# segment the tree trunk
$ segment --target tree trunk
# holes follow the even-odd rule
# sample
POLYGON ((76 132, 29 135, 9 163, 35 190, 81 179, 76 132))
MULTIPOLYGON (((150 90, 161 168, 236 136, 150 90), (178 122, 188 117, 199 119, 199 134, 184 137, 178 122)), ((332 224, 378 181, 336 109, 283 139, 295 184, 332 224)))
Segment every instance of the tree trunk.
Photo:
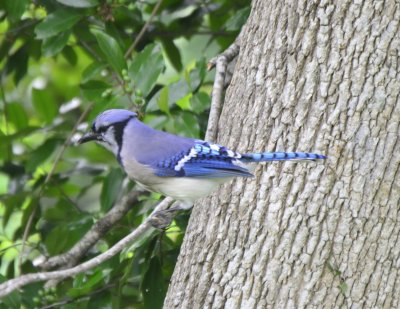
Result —
POLYGON ((218 142, 241 152, 280 151, 311 151, 329 155, 327 162, 307 163, 273 163, 257 166, 254 179, 237 179, 212 196, 198 203, 193 210, 187 232, 165 302, 165 308, 343 308, 400 308, 400 179, 399 174, 400 152, 399 132, 400 110, 399 92, 400 88, 399 63, 400 34, 399 27, 400 8, 396 1, 273 1, 257 0, 252 2, 252 12, 242 34, 240 53, 231 85, 227 92, 218 130, 218 142))

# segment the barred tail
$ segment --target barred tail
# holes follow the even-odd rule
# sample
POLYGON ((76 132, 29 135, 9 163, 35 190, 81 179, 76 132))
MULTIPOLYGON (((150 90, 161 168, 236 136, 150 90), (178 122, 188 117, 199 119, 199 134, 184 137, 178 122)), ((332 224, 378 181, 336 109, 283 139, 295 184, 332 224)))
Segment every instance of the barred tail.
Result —
POLYGON ((313 153, 293 152, 274 152, 270 153, 266 152, 264 153, 253 153, 243 154, 240 160, 245 163, 252 162, 274 161, 295 160, 309 160, 326 159, 327 157, 323 155, 313 153))

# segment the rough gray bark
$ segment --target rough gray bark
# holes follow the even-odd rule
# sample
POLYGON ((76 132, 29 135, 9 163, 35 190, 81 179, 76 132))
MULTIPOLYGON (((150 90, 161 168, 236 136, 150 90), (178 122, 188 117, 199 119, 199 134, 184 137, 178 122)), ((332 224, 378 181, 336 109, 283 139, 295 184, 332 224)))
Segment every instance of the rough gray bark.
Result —
POLYGON ((240 151, 289 150, 322 152, 330 157, 326 163, 273 163, 256 167, 256 179, 236 180, 212 196, 195 205, 178 261, 165 302, 165 308, 400 308, 400 180, 399 173, 400 153, 399 132, 400 110, 399 89, 400 8, 396 1, 273 1, 257 0, 252 2, 252 12, 242 34, 241 49, 235 73, 226 97, 218 129, 218 142, 240 151))

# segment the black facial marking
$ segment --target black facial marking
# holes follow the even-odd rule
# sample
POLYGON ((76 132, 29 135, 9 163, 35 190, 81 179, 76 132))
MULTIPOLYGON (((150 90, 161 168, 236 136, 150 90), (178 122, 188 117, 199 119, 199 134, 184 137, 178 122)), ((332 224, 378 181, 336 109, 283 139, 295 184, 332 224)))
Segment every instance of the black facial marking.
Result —
POLYGON ((125 120, 120 122, 115 123, 112 125, 114 129, 114 136, 120 151, 122 145, 123 139, 123 132, 125 128, 125 127, 131 118, 129 118, 125 120))
POLYGON ((107 126, 103 126, 101 127, 96 131, 99 133, 103 133, 107 131, 110 126, 111 125, 107 126))

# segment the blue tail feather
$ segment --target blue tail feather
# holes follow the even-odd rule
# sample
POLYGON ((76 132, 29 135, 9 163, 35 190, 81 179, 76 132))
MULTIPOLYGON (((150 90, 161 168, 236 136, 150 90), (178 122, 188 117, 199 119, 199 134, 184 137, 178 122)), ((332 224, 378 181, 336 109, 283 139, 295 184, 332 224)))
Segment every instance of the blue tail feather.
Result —
POLYGON ((276 161, 293 160, 309 160, 326 159, 327 157, 323 155, 313 153, 293 152, 267 152, 263 153, 253 153, 243 154, 240 160, 245 163, 250 162, 276 161))

